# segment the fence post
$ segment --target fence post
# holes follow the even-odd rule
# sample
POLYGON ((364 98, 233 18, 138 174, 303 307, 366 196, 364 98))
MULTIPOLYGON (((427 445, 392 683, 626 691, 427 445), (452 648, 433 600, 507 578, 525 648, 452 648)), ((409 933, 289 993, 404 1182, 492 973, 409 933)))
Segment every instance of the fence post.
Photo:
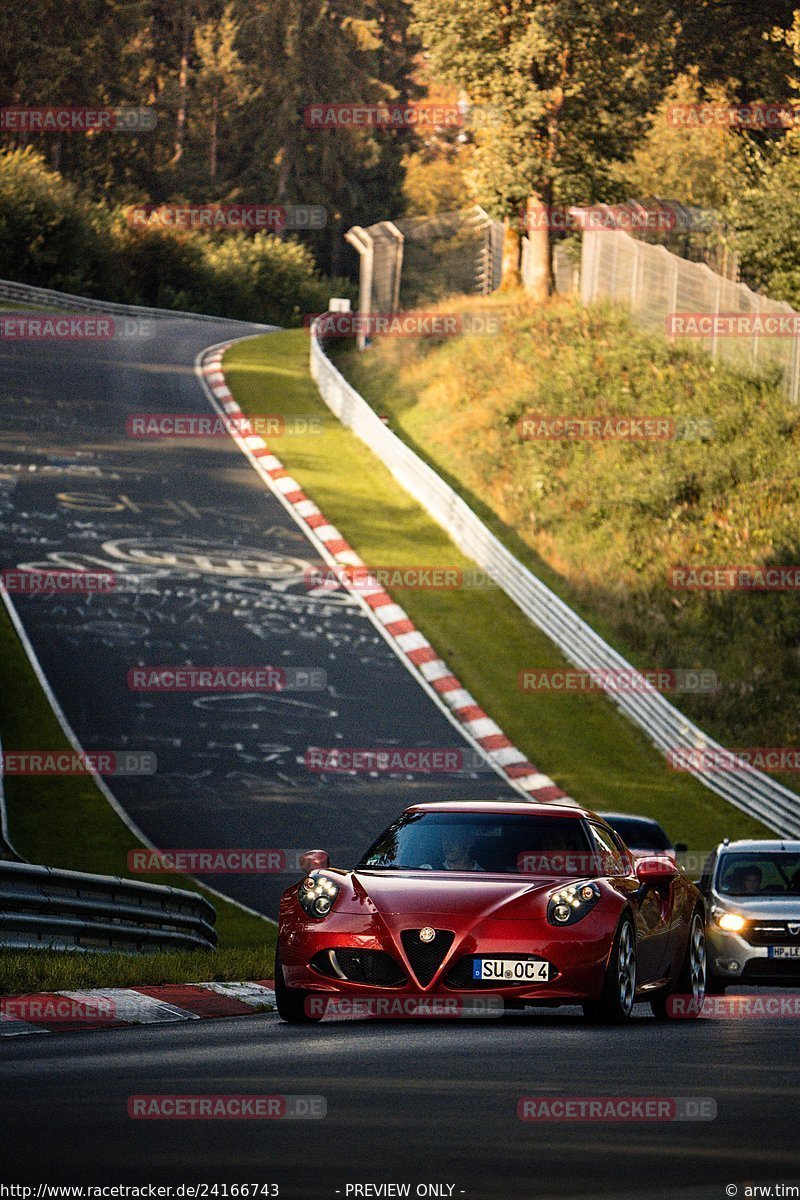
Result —
POLYGON ((800 393, 800 335, 796 334, 793 340, 793 352, 791 373, 789 383, 789 399, 791 404, 796 405, 798 402, 798 396, 800 393))
POLYGON ((711 347, 711 355, 715 361, 718 357, 719 352, 718 339, 718 320, 721 309, 722 281, 721 276, 716 281, 714 313, 714 320, 711 347))
POLYGON ((595 231, 584 230, 582 241, 581 266, 581 300, 584 305, 589 305, 596 300, 598 288, 598 242, 599 234, 595 231))
MULTIPOLYGON (((677 309, 679 278, 680 259, 675 256, 673 265, 670 302, 670 313, 674 315, 677 309)), ((670 324, 671 331, 669 335, 670 341, 674 342, 676 340, 675 325, 674 319, 670 324)))
MULTIPOLYGON (((759 334, 757 328, 757 321, 754 321, 754 325, 751 346, 751 367, 757 368, 759 357, 759 334)), ((762 298, 760 294, 757 294, 753 316, 758 318, 763 310, 762 298)))
POLYGON ((633 258, 631 277, 630 300, 630 308, 632 312, 636 312, 638 304, 639 294, 639 279, 641 252, 641 243, 638 239, 634 239, 633 258))
MULTIPOLYGON (((345 235, 345 240, 356 249, 360 257, 359 286, 359 304, 358 309, 359 317, 369 317, 371 311, 372 285, 374 262, 374 240, 361 226, 353 226, 345 235)), ((366 334, 365 330, 366 322, 359 322, 359 331, 357 335, 357 351, 363 351, 366 346, 366 334)))
POLYGON ((613 239, 613 250, 610 281, 609 288, 609 295, 612 300, 616 300, 617 275, 617 271, 619 252, 619 231, 615 231, 609 234, 613 239))

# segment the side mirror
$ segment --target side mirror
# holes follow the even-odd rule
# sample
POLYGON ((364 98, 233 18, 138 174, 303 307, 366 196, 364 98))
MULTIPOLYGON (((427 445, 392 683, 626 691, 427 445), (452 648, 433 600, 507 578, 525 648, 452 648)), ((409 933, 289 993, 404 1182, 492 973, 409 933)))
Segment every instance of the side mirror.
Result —
POLYGON ((666 883, 674 879, 678 872, 677 864, 674 860, 666 856, 657 857, 649 855, 638 860, 636 864, 636 875, 642 885, 656 885, 666 883))
POLYGON ((298 862, 302 870, 307 873, 313 870, 325 868, 329 866, 329 856, 326 851, 317 849, 305 852, 299 856, 298 862))
POLYGON ((675 846, 675 851, 678 853, 686 853, 688 850, 688 843, 678 842, 675 846))

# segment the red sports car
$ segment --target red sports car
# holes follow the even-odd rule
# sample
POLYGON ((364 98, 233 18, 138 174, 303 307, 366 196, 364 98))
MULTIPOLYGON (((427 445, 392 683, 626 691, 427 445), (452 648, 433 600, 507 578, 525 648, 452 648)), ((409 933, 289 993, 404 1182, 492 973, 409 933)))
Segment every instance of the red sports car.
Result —
POLYGON ((286 1022, 317 1020, 324 1012, 323 998, 369 996, 475 997, 492 993, 503 1006, 580 1004, 589 1019, 616 1023, 629 1017, 635 1002, 648 1000, 656 1016, 696 1015, 702 1007, 706 975, 704 903, 700 892, 673 859, 666 856, 634 859, 618 835, 595 813, 577 807, 521 802, 445 802, 414 805, 403 812, 376 841, 353 870, 330 868, 325 851, 310 851, 301 858, 307 877, 287 890, 281 899, 275 978, 277 1009, 286 1022))

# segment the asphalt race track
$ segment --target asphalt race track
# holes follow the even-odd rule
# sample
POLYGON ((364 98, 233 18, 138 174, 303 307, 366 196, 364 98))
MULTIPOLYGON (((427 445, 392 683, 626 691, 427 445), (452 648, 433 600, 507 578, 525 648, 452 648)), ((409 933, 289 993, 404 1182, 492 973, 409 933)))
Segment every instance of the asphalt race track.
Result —
MULTIPOLYGON (((141 322, 106 342, 5 342, 0 349, 0 569, 65 567, 115 573, 115 590, 97 595, 16 595, 13 602, 56 696, 84 750, 146 752, 156 757, 156 773, 107 777, 113 795, 153 844, 162 848, 326 848, 348 866, 399 809, 416 800, 515 795, 490 767, 412 777, 316 775, 302 761, 307 747, 469 748, 456 727, 428 698, 353 598, 342 592, 310 593, 304 572, 322 564, 310 543, 228 437, 144 440, 129 436, 127 420, 137 414, 212 414, 194 370, 195 357, 205 347, 260 329, 231 323, 163 318, 141 322), (186 664, 201 666, 277 666, 315 689, 212 694, 136 692, 127 685, 132 667, 186 664)), ((274 915, 286 875, 216 875, 207 882, 264 913, 274 915)))
POLYGON ((590 1028, 574 1010, 475 1022, 330 1021, 312 1028, 287 1027, 274 1014, 133 1030, 10 1039, 0 1070, 4 1177, 10 1182, 277 1182, 281 1197, 333 1198, 354 1182, 452 1183, 467 1200, 543 1200, 547 1197, 675 1197, 723 1200, 727 1183, 787 1181, 800 1181, 800 1148, 795 1135, 799 1096, 795 1021, 735 1020, 657 1025, 644 1006, 626 1029, 590 1028), (516 1119, 516 1103, 521 1095, 600 1095, 713 1097, 718 1117, 707 1123, 530 1123, 516 1119), (126 1113, 131 1094, 321 1094, 327 1101, 327 1117, 317 1120, 131 1120, 126 1113))

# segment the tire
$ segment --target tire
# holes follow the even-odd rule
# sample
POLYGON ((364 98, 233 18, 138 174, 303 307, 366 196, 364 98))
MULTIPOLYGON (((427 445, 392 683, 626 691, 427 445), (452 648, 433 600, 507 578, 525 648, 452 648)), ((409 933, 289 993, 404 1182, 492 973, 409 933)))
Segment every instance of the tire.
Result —
POLYGON ((676 1017, 695 1019, 701 1015, 707 984, 707 962, 704 919, 700 910, 696 908, 692 915, 686 947, 680 970, 677 976, 667 987, 651 998, 650 1003, 654 1016, 661 1021, 676 1017), (670 1011, 669 1000, 676 996, 691 996, 691 1002, 688 1006, 688 1011, 674 1014, 670 1011))
POLYGON ((636 975, 636 947, 635 930, 631 916, 626 913, 621 920, 616 933, 599 1001, 585 1002, 582 1007, 587 1020, 601 1024, 621 1024, 630 1017, 635 997, 636 975))
POLYGON ((306 1010, 305 1003, 309 995, 314 994, 304 990, 288 987, 285 982, 279 948, 276 946, 275 963, 275 987, 276 1005, 280 1018, 285 1022, 293 1024, 315 1023, 321 1020, 321 1016, 309 1015, 306 1010))

